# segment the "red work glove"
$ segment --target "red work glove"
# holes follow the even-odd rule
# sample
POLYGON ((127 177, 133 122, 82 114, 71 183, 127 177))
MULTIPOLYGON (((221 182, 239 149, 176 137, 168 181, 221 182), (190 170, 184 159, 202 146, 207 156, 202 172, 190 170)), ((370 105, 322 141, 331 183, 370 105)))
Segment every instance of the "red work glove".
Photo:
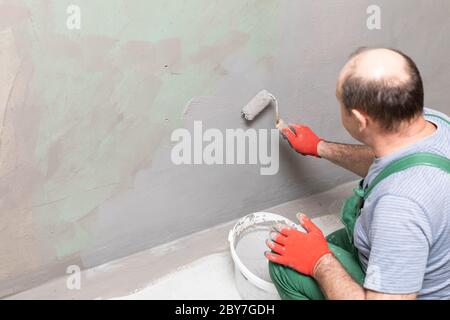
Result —
POLYGON ((266 258, 275 263, 287 266, 305 275, 312 276, 317 262, 325 255, 331 253, 327 242, 321 230, 303 213, 298 216, 300 223, 305 229, 307 233, 302 232, 290 227, 285 226, 280 230, 271 233, 271 241, 267 241, 267 246, 274 252, 265 252, 266 258))
POLYGON ((319 157, 317 148, 320 141, 322 141, 309 127, 296 124, 289 124, 289 128, 284 128, 281 130, 284 138, 287 139, 292 148, 299 153, 303 155, 309 155, 319 157))

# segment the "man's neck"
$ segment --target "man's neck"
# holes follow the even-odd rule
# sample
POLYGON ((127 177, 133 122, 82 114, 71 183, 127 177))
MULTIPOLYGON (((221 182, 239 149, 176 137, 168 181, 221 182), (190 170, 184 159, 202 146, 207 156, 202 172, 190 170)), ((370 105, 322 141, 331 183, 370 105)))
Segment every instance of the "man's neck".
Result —
POLYGON ((395 152, 400 149, 406 147, 415 143, 423 139, 432 135, 436 130, 436 126, 429 122, 422 116, 397 133, 392 134, 388 134, 384 133, 377 136, 372 142, 370 146, 374 153, 377 158, 385 156, 395 152))

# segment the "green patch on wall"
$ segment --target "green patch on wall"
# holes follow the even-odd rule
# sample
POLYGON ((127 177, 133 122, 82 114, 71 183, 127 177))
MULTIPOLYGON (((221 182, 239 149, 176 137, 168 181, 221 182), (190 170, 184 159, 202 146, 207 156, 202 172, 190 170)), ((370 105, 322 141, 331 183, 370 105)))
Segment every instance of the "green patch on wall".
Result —
POLYGON ((170 131, 182 125, 182 112, 186 104, 194 96, 215 95, 219 81, 227 74, 222 65, 226 59, 239 57, 253 61, 276 54, 278 0, 226 1, 191 0, 187 1, 147 0, 63 0, 43 2, 27 0, 33 16, 32 27, 34 38, 32 49, 34 72, 31 88, 43 100, 45 113, 40 119, 37 143, 32 160, 45 178, 43 185, 33 195, 33 218, 43 227, 70 230, 56 239, 55 248, 58 257, 70 256, 89 246, 92 237, 86 229, 76 226, 77 222, 111 198, 125 191, 136 172, 150 165, 153 155, 159 144, 167 138, 170 131), (66 26, 67 14, 66 10, 69 5, 78 5, 81 10, 81 30, 69 30, 66 26))

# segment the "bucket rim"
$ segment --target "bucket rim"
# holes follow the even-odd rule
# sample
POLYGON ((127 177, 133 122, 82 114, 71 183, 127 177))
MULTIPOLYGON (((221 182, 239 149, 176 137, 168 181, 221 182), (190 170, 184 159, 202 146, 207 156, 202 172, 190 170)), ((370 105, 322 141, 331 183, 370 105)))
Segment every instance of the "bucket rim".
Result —
MULTIPOLYGON (((230 246, 230 250, 233 261, 239 270, 244 276, 249 281, 254 285, 265 291, 272 293, 277 293, 276 286, 272 283, 260 278, 251 272, 241 261, 236 252, 235 247, 235 238, 237 230, 236 231, 237 227, 241 225, 243 221, 244 221, 250 217, 260 216, 262 218, 264 217, 268 222, 273 221, 273 222, 282 221, 289 225, 296 225, 291 220, 283 216, 274 213, 262 211, 249 214, 239 219, 234 226, 230 231, 228 237, 228 241, 230 246)), ((256 221, 253 225, 258 224, 256 221)))

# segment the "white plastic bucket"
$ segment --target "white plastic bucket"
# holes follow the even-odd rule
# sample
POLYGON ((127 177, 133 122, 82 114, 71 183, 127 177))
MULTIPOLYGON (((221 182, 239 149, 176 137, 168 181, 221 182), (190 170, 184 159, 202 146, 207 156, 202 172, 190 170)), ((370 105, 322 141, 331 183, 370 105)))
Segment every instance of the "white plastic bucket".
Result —
POLYGON ((268 267, 268 262, 264 255, 265 251, 269 250, 265 245, 265 239, 269 239, 269 234, 272 226, 278 223, 280 223, 298 228, 298 226, 288 219, 282 216, 276 214, 265 212, 257 212, 241 218, 230 232, 228 238, 232 258, 234 262, 235 278, 237 288, 241 296, 245 300, 275 300, 280 299, 275 287, 270 279, 268 267), (244 251, 242 246, 247 246, 244 251))

